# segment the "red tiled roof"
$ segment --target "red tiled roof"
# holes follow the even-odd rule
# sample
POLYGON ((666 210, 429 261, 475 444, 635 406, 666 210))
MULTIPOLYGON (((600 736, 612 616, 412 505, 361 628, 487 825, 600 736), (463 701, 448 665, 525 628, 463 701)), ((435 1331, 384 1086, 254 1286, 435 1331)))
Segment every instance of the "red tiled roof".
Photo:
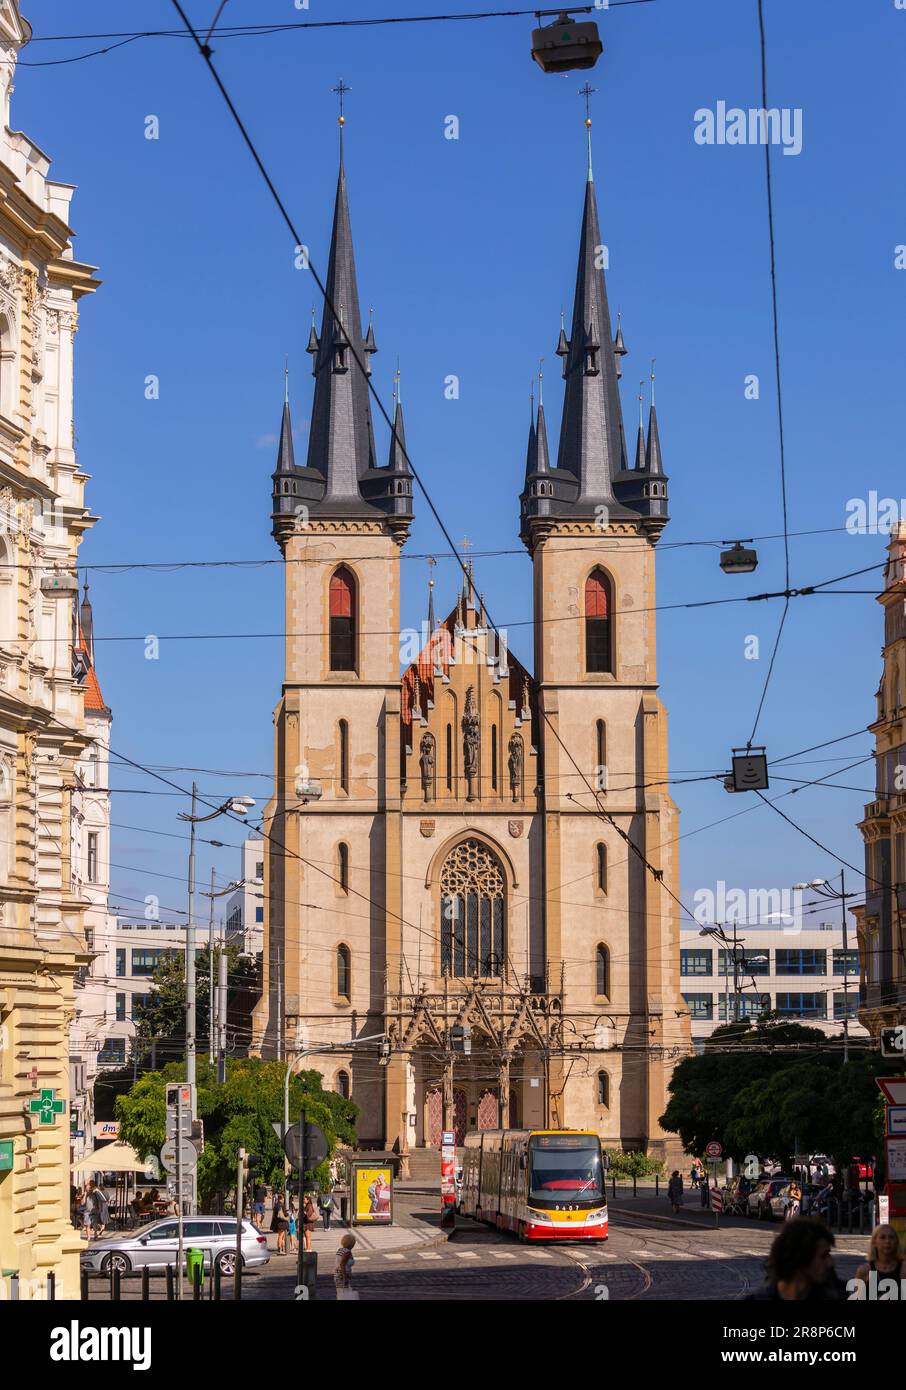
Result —
POLYGON ((88 671, 83 683, 84 701, 84 708, 86 713, 105 713, 109 712, 104 700, 96 673, 90 658, 83 636, 81 632, 75 649, 84 655, 88 663, 88 671))

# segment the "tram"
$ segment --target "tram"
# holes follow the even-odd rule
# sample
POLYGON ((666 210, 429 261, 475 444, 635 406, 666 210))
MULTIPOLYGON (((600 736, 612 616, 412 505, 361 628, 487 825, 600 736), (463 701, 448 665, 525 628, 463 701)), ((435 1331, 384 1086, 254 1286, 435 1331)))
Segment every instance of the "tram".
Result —
POLYGON ((526 1240, 608 1239, 608 1221, 604 1173, 599 1135, 589 1130, 480 1130, 466 1135, 460 1208, 464 1214, 513 1233, 526 1240))

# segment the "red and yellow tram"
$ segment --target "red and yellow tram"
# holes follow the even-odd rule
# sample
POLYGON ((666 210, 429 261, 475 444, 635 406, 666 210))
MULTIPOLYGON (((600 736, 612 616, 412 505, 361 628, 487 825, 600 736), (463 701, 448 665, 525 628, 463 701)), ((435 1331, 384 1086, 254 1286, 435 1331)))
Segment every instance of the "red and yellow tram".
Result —
POLYGON ((596 1132, 579 1130, 525 1130, 485 1130, 466 1134, 460 1209, 465 1215, 513 1232, 524 1239, 607 1239, 608 1215, 600 1141, 596 1132))

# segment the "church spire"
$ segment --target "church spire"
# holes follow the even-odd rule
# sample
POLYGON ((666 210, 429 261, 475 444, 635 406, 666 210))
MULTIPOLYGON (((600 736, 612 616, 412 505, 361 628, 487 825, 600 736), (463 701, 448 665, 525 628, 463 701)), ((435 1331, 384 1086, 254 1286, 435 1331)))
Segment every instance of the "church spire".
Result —
MULTIPOLYGON (((557 468, 574 477, 578 486, 570 509, 592 510, 602 503, 612 509, 619 507, 613 492, 613 477, 624 468, 623 432, 614 341, 602 263, 603 249, 593 177, 589 158, 580 240, 571 333, 567 341, 562 329, 557 351, 564 361, 565 390, 557 468)), ((590 148, 590 116, 586 115, 586 129, 590 148)), ((587 102, 591 89, 582 89, 587 102)))
POLYGON ((643 417, 643 394, 644 380, 639 381, 639 421, 635 460, 635 470, 642 470, 646 469, 645 440, 643 417))
POLYGON ((88 594, 88 577, 85 573, 83 595, 80 611, 80 624, 82 636, 90 663, 94 665, 93 626, 93 613, 88 594))
POLYGON ((654 359, 652 359, 650 379, 651 383, 651 402, 649 415, 647 448, 646 453, 645 466, 652 475, 663 476, 663 468, 655 403, 655 386, 654 359))

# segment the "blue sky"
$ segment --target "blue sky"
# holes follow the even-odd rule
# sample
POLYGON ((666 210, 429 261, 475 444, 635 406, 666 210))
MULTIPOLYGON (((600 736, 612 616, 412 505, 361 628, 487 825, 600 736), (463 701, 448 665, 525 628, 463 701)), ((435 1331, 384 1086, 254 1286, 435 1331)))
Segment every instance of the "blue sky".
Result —
MULTIPOLYGON (((561 306, 570 314, 584 179, 583 74, 544 76, 529 57, 531 18, 318 31, 215 42, 216 61, 319 268, 326 261, 337 164, 336 80, 348 83, 347 168, 362 306, 375 305, 375 382, 387 401, 400 356, 408 447, 454 537, 510 554, 479 560, 479 582, 518 656, 529 659, 530 564, 517 539, 531 375, 544 356, 546 413, 555 449, 562 390, 554 350, 561 306), (445 400, 444 377, 460 376, 460 400, 445 400), (460 139, 444 139, 444 119, 459 117, 460 139)), ((17 78, 12 120, 53 157, 52 176, 78 185, 72 208, 76 256, 98 266, 103 288, 83 306, 77 344, 77 447, 99 523, 81 548, 82 563, 277 558, 270 532, 270 482, 287 354, 298 451, 303 453, 312 382, 304 349, 316 288, 293 264, 291 243, 200 59, 185 41, 154 38, 69 66, 24 67, 97 47, 96 43, 30 45, 17 78), (144 399, 146 375, 160 376, 160 400, 144 399), (160 139, 144 138, 146 116, 159 117, 160 139)), ((624 313, 624 416, 633 441, 638 381, 656 355, 658 412, 673 516, 657 556, 660 603, 750 594, 784 586, 782 543, 764 540, 755 576, 724 577, 715 547, 671 544, 780 532, 781 521, 763 148, 701 146, 692 139, 696 109, 760 104, 755 0, 658 0, 598 14, 606 52, 593 73, 594 161, 611 305, 624 313), (760 376, 760 400, 745 400, 744 377, 760 376)), ((849 499, 903 494, 903 271, 894 270, 894 246, 906 240, 899 91, 906 15, 892 3, 767 4, 768 103, 803 110, 803 152, 773 159, 790 530, 837 529, 791 539, 792 584, 799 586, 882 561, 885 538, 844 531, 849 499)), ((172 641, 169 634, 282 632, 281 569, 265 568, 94 573, 91 582, 98 638, 97 651, 98 676, 115 716, 113 745, 141 763, 224 770, 197 775, 205 792, 267 797, 272 767, 272 711, 280 693, 280 638, 172 641), (144 660, 147 633, 161 636, 160 660, 144 660)), ((659 672, 670 715, 670 769, 677 777, 721 769, 750 732, 781 607, 765 603, 662 613, 659 619, 659 672), (744 659, 747 636, 760 637, 761 660, 744 659)), ((882 638, 881 609, 867 596, 794 599, 759 732, 773 758, 863 728, 873 716, 882 638)), ((708 781, 673 789, 681 810, 683 895, 716 884, 780 887, 839 867, 767 809, 708 781)), ((185 856, 174 817, 185 802, 124 767, 113 768, 113 817, 113 900, 126 908, 153 892, 165 907, 184 907, 185 856)), ((874 780, 868 763, 834 779, 853 789, 812 788, 785 799, 781 808, 852 863, 862 864, 857 821, 874 780)), ((24 10, 40 35, 174 26, 175 11, 163 1, 120 5, 37 0, 24 10)), ((294 9, 289 0, 230 0, 225 22, 365 16, 364 0, 294 9)), ((870 752, 866 733, 777 772, 809 779, 870 752)), ((403 623, 423 619, 427 565, 403 561, 403 623)), ((446 549, 422 498, 407 552, 446 549)), ((238 852, 205 849, 198 875, 239 873, 238 852)), ((392 0, 370 12, 410 15, 433 8, 413 0, 392 0)), ((437 567, 439 607, 453 601, 453 563, 437 567)), ((216 2, 193 0, 191 18, 210 23, 216 2)), ((223 822, 214 835, 238 845, 241 829, 223 822)), ((874 589, 875 574, 849 583, 874 589)))

